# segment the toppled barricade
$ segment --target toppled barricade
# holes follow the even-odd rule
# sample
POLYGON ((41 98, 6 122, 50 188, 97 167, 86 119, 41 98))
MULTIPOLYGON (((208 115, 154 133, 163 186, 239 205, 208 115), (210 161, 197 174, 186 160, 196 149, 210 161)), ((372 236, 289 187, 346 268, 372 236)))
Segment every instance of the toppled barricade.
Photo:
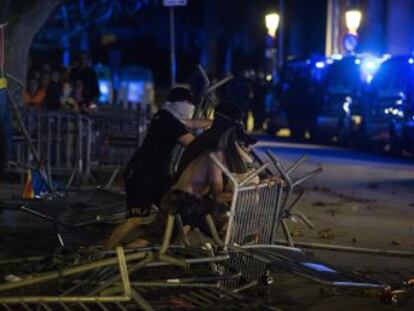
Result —
MULTIPOLYGON (((104 258, 100 260, 90 260, 90 256, 81 257, 77 265, 75 260, 54 271, 46 266, 40 273, 29 274, 16 273, 17 279, 0 285, 0 304, 6 309, 15 309, 11 307, 17 304, 28 311, 38 306, 47 310, 50 303, 64 310, 80 309, 87 310, 125 309, 134 304, 145 310, 150 310, 166 307, 204 307, 213 306, 223 300, 230 299, 232 304, 247 308, 252 301, 248 301, 237 293, 247 288, 255 286, 268 275, 267 270, 271 267, 276 267, 313 280, 325 285, 377 289, 383 288, 382 284, 351 275, 338 269, 308 258, 299 249, 295 248, 285 220, 294 215, 308 226, 312 225, 304 215, 294 209, 298 199, 294 191, 295 187, 319 173, 320 168, 294 180, 291 176, 295 170, 306 158, 301 158, 285 171, 282 166, 273 154, 267 152, 271 162, 260 161, 262 165, 239 182, 217 158, 212 158, 231 182, 234 190, 232 202, 227 214, 228 218, 224 234, 218 233, 214 225, 210 223, 214 245, 207 244, 201 247, 182 246, 178 247, 170 244, 171 235, 166 234, 161 247, 131 250, 125 256, 122 249, 117 249, 117 258, 109 253, 96 253, 104 258), (275 234, 281 227, 290 247, 275 245, 275 234), (249 185, 250 181, 265 171, 267 177, 256 185, 249 185), (164 272, 160 267, 167 267, 164 272)), ((82 219, 87 224, 102 218, 97 209, 96 214, 91 213, 91 219, 82 219)))

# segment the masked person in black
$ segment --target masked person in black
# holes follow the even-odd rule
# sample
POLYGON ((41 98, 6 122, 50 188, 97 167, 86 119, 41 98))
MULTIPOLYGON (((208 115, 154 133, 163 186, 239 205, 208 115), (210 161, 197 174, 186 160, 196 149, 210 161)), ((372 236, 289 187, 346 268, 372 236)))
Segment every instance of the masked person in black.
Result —
POLYGON ((151 208, 153 204, 159 205, 161 199, 173 183, 171 176, 169 176, 169 165, 174 147, 178 143, 184 146, 188 145, 195 137, 188 130, 186 126, 186 121, 191 119, 194 113, 193 96, 189 89, 182 87, 175 87, 168 93, 168 100, 159 112, 154 115, 150 125, 145 139, 142 145, 129 162, 124 173, 125 188, 127 196, 127 207, 129 212, 129 216, 125 222, 115 228, 105 244, 105 249, 112 249, 119 244, 124 237, 140 224, 142 217, 147 217, 150 213, 151 208))

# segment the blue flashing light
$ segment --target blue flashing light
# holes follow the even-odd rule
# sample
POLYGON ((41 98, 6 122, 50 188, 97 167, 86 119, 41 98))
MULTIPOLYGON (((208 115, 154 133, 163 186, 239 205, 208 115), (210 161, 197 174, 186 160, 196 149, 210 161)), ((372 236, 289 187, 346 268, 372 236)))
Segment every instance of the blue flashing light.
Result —
POLYGON ((359 59, 355 59, 354 63, 357 65, 360 65, 361 64, 361 60, 359 59))
POLYGON ((100 94, 99 101, 101 103, 106 103, 110 102, 110 81, 108 80, 100 80, 98 81, 100 94))
POLYGON ((367 70, 372 71, 370 70, 375 70, 377 67, 377 63, 372 60, 366 60, 368 61, 364 62, 364 65, 367 70))
POLYGON ((414 59, 413 58, 409 58, 408 63, 410 64, 414 64, 414 59))
POLYGON ((128 90, 128 102, 137 103, 142 102, 144 101, 145 87, 145 82, 141 81, 129 81, 128 90))
POLYGON ((315 66, 317 67, 315 68, 322 69, 325 67, 325 63, 321 61, 317 62, 316 62, 315 66))
POLYGON ((361 72, 365 80, 368 84, 370 84, 374 76, 380 65, 380 61, 378 58, 372 57, 367 57, 362 61, 361 68, 361 72))

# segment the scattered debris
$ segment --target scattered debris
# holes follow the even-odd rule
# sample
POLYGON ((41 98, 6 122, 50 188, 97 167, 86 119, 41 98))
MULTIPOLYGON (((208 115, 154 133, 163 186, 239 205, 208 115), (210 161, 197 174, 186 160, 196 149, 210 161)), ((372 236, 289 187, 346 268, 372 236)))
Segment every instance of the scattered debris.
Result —
POLYGON ((324 211, 329 214, 333 217, 337 216, 336 215, 336 211, 332 209, 329 209, 324 211))
POLYGON ((402 242, 398 240, 394 240, 390 243, 393 245, 401 245, 402 243, 402 242))
POLYGON ((324 239, 328 239, 336 237, 335 236, 335 235, 332 229, 330 228, 326 228, 328 229, 320 230, 318 233, 319 237, 324 239))
POLYGON ((357 240, 354 236, 352 239, 353 244, 354 243, 358 242, 357 241, 357 240))
POLYGON ((297 229, 293 231, 292 230, 291 235, 293 237, 302 237, 303 235, 303 233, 301 229, 297 229))

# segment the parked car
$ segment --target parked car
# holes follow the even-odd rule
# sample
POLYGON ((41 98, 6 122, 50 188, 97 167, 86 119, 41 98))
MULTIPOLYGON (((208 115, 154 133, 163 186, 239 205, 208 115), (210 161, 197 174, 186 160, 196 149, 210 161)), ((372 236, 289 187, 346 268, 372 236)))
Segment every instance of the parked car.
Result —
POLYGON ((383 148, 394 153, 398 153, 405 149, 414 151, 414 126, 413 122, 414 110, 414 59, 410 56, 395 56, 384 62, 373 79, 364 105, 363 114, 363 124, 361 134, 363 141, 368 143, 372 146, 383 148))

